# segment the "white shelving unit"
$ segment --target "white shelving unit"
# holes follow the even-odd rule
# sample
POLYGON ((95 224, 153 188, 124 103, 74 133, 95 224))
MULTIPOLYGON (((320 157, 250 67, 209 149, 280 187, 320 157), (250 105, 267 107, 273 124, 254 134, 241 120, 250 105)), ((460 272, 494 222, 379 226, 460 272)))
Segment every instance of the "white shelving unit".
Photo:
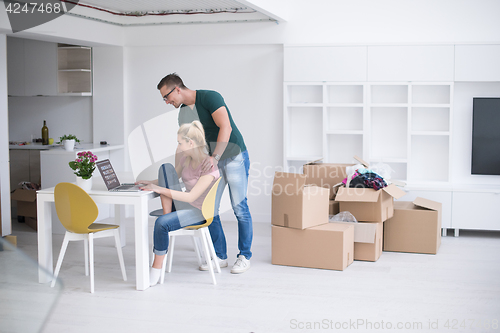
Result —
POLYGON ((92 96, 92 49, 89 47, 60 44, 58 47, 58 93, 64 95, 87 96, 92 96))
POLYGON ((322 158, 326 163, 350 163, 355 154, 372 163, 382 162, 390 165, 394 171, 393 178, 413 183, 430 182, 448 182, 450 177, 451 131, 453 91, 453 83, 448 82, 308 82, 285 82, 284 87, 284 169, 293 172, 301 172, 301 166, 308 161, 322 158))

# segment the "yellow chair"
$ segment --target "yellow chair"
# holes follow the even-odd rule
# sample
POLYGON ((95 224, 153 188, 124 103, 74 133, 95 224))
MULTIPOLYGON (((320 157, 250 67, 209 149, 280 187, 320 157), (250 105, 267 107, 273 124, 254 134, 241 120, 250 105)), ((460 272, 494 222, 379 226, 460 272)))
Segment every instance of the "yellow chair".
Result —
MULTIPOLYGON (((208 267, 214 286, 216 282, 213 266, 210 259, 211 258, 217 263, 217 258, 208 227, 212 222, 220 200, 216 195, 220 183, 221 177, 214 184, 203 201, 202 208, 202 213, 205 219, 205 223, 198 225, 190 226, 169 233, 169 245, 168 252, 164 259, 162 267, 167 269, 167 271, 171 273, 175 241, 176 236, 188 236, 201 239, 204 257, 208 263, 208 267)), ((195 251, 197 255, 199 267, 202 263, 202 259, 196 241, 194 241, 195 251)), ((163 284, 165 276, 165 269, 162 269, 161 274, 160 283, 163 284)), ((215 265, 218 273, 220 273, 220 269, 219 265, 215 265)))
POLYGON ((75 184, 69 183, 60 183, 56 185, 54 192, 56 210, 60 221, 67 230, 65 234, 51 286, 54 287, 69 241, 74 241, 83 240, 85 251, 85 275, 89 276, 89 265, 90 267, 90 292, 94 293, 94 252, 93 245, 94 239, 114 236, 119 260, 124 281, 127 281, 118 229, 119 226, 106 224, 94 223, 98 215, 98 208, 94 201, 85 191, 75 184))

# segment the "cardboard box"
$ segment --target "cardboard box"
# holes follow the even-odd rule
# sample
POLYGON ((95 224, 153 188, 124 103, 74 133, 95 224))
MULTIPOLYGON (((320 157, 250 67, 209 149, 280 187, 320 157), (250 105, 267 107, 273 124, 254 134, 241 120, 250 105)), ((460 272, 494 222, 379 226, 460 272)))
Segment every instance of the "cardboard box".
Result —
POLYGON ((392 184, 379 190, 375 190, 372 188, 351 188, 341 187, 338 191, 335 200, 340 202, 340 211, 348 211, 355 216, 358 221, 369 222, 383 222, 392 217, 394 212, 393 204, 394 198, 398 199, 405 195, 406 193, 395 185, 392 184))
POLYGON ((25 224, 32 228, 33 230, 37 231, 37 218, 30 217, 26 217, 25 220, 25 224))
POLYGON ((421 198, 417 198, 412 202, 396 201, 394 204, 394 216, 384 223, 384 251, 406 252, 417 253, 436 254, 441 243, 441 222, 442 204, 431 200, 421 198))
POLYGON ((339 270, 343 270, 349 266, 353 261, 354 243, 354 226, 345 224, 328 223, 323 225, 301 230, 276 226, 272 226, 272 264, 280 265, 339 270))
POLYGON ((347 177, 346 171, 346 167, 352 166, 355 164, 343 164, 321 163, 315 161, 303 165, 303 172, 307 177, 307 183, 310 184, 330 189, 330 199, 335 199, 336 189, 334 186, 343 181, 343 179, 347 177))
POLYGON ((329 203, 329 215, 335 215, 339 213, 340 212, 339 207, 339 202, 334 200, 330 200, 329 203))
POLYGON ((17 215, 20 216, 31 217, 36 218, 37 216, 36 192, 37 190, 16 189, 11 195, 11 199, 17 201, 17 215))
POLYGON ((332 223, 336 223, 353 225, 354 229, 354 260, 367 261, 377 261, 380 257, 383 247, 383 222, 372 223, 368 222, 360 222, 356 223, 348 222, 330 222, 332 223))
POLYGON ((329 190, 317 186, 307 185, 307 177, 302 174, 297 174, 280 172, 276 172, 273 185, 272 200, 272 224, 275 225, 298 229, 303 229, 323 224, 328 223, 329 195, 329 190))

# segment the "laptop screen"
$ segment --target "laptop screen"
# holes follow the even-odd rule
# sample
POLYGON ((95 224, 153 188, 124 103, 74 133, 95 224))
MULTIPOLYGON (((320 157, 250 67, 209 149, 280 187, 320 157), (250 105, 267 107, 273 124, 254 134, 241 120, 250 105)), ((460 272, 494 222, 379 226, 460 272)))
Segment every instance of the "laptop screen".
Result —
POLYGON ((98 161, 96 163, 97 168, 98 168, 108 190, 114 189, 115 188, 120 185, 120 183, 110 162, 108 158, 104 160, 98 161))

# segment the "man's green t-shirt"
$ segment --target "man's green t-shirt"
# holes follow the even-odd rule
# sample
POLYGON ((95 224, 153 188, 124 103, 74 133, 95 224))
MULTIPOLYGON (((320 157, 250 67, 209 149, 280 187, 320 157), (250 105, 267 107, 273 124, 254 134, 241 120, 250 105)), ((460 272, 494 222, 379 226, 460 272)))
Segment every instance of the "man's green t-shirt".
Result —
POLYGON ((212 113, 223 106, 226 108, 232 129, 230 136, 228 145, 221 158, 224 159, 235 156, 246 150, 246 147, 242 136, 232 118, 231 114, 220 93, 208 90, 196 90, 196 101, 193 109, 190 107, 185 105, 181 105, 178 117, 179 126, 185 123, 189 123, 195 120, 199 120, 203 125, 205 133, 205 137, 210 149, 210 153, 211 155, 217 143, 217 139, 219 132, 219 128, 215 123, 212 117, 212 113))

